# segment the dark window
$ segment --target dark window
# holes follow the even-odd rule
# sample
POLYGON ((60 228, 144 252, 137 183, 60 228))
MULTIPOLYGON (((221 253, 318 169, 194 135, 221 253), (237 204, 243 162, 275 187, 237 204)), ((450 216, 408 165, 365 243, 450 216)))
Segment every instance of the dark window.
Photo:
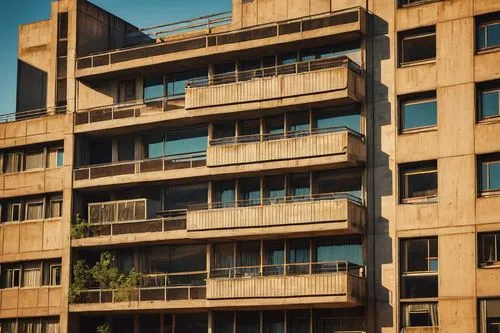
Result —
POLYGON ((414 31, 400 33, 399 44, 400 65, 408 64, 421 61, 432 60, 436 58, 436 38, 435 27, 424 29, 414 31))
POLYGON ((314 126, 317 130, 324 131, 328 129, 340 129, 347 128, 356 132, 361 133, 361 118, 360 111, 359 107, 355 106, 350 106, 346 107, 340 107, 317 110, 313 111, 314 126))
POLYGON ((360 170, 356 169, 351 170, 348 169, 344 170, 324 171, 317 173, 316 180, 318 194, 337 194, 341 195, 345 194, 357 198, 361 199, 362 176, 360 170))
POLYGON ((257 311, 242 311, 236 313, 236 333, 260 333, 260 313, 257 311))
POLYGON ((118 160, 121 161, 134 161, 135 141, 133 137, 129 137, 127 138, 122 138, 118 140, 118 160))
POLYGON ((438 190, 438 184, 437 163, 434 161, 430 162, 426 162, 418 163, 401 167, 401 175, 400 179, 401 185, 401 202, 406 203, 428 201, 436 201, 438 190))
POLYGON ((264 118, 264 126, 265 140, 268 140, 279 139, 283 138, 284 128, 284 117, 283 115, 279 115, 277 116, 273 116, 264 118))
POLYGON ((478 253, 479 251, 479 260, 480 266, 485 266, 496 263, 500 262, 500 233, 498 232, 496 233, 491 233, 479 234, 478 239, 479 237, 478 247, 479 245, 478 253))
POLYGON ((175 98, 176 97, 180 97, 184 96, 186 84, 195 79, 204 79, 208 77, 208 69, 199 69, 197 70, 173 74, 168 74, 166 79, 167 91, 167 96, 175 98))
POLYGON ((483 194, 487 192, 500 190, 500 159, 496 157, 480 160, 480 170, 479 168, 480 176, 480 192, 483 194))
POLYGON ((493 48, 500 46, 500 18, 498 14, 494 14, 483 17, 478 18, 477 23, 477 37, 476 41, 477 45, 477 51, 493 48))
POLYGON ((140 332, 155 333, 160 333, 161 331, 161 315, 159 314, 141 314, 139 315, 140 327, 140 332))
POLYGON ((437 101, 434 93, 400 98, 400 117, 401 121, 400 125, 402 131, 433 127, 437 125, 437 101))
POLYGON ((198 313, 196 314, 176 314, 175 319, 175 333, 206 333, 208 329, 208 313, 198 313))
POLYGON ((128 80, 120 82, 119 87, 119 103, 132 101, 136 100, 136 81, 134 80, 128 80))
POLYGON ((289 188, 290 192, 290 196, 295 197, 299 197, 292 200, 300 200, 302 196, 305 200, 309 197, 310 191, 310 173, 302 173, 300 174, 292 174, 289 178, 290 182, 290 186, 289 188))
POLYGON ((297 52, 293 52, 289 53, 278 56, 278 65, 283 65, 292 64, 297 62, 297 52))
POLYGON ((244 179, 239 180, 238 202, 238 206, 250 206, 259 205, 261 196, 260 182, 260 178, 250 178, 244 179))
POLYGON ((208 183, 201 183, 203 184, 186 185, 176 186, 170 187, 164 191, 164 210, 170 210, 187 209, 188 206, 195 205, 206 204, 208 199, 208 183))
MULTIPOLYGON (((402 7, 414 5, 417 5, 421 3, 428 3, 432 1, 434 1, 432 0, 399 0, 399 5, 402 7)), ((438 0, 434 0, 435 1, 440 1, 438 0)))
POLYGON ((477 101, 479 113, 478 116, 479 120, 498 117, 500 116, 500 84, 497 82, 489 82, 482 84, 478 87, 478 101, 477 101))
POLYGON ((284 311, 264 311, 263 314, 263 333, 279 333, 284 332, 285 323, 284 322, 284 311))
POLYGON ((281 175, 277 176, 269 176, 264 179, 265 193, 265 199, 269 199, 270 203, 283 201, 286 194, 285 187, 285 177, 281 175))
POLYGON ((293 136, 308 135, 310 130, 310 112, 294 112, 287 114, 288 128, 289 136, 293 136))
POLYGON ((216 311, 218 312, 213 312, 213 332, 216 333, 233 333, 234 312, 220 312, 216 311))
POLYGON ((438 272, 438 242, 437 238, 419 238, 417 239, 411 239, 403 240, 401 244, 402 248, 401 259, 402 257, 401 268, 402 272, 438 272))
POLYGON ((213 139, 230 138, 234 137, 236 132, 235 127, 235 123, 233 122, 228 122, 226 123, 214 124, 213 129, 213 139))
POLYGON ((260 133, 260 119, 254 119, 250 120, 243 120, 239 122, 239 135, 242 136, 254 136, 256 135, 258 140, 260 133))
POLYGON ((144 80, 144 99, 147 100, 153 99, 160 98, 165 96, 164 79, 163 76, 158 76, 160 77, 146 78, 144 80))
POLYGON ((221 207, 219 208, 230 207, 234 207, 235 203, 235 181, 221 181, 213 183, 213 192, 214 196, 212 201, 216 207, 213 208, 221 207))
POLYGON ((67 12, 65 13, 60 13, 58 17, 59 18, 58 27, 58 39, 67 39, 68 37, 68 14, 67 12))
POLYGON ((492 299, 486 299, 480 300, 479 309, 480 307, 480 318, 479 320, 481 328, 480 332, 485 333, 496 333, 500 332, 500 298, 494 298, 492 299))

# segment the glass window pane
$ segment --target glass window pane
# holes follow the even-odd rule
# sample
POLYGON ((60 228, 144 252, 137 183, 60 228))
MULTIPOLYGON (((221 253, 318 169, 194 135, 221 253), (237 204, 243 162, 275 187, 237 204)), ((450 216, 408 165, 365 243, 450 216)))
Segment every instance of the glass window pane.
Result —
POLYGON ((188 206, 193 205, 202 204, 206 204, 208 199, 208 183, 200 184, 177 186, 168 188, 165 192, 165 200, 164 207, 166 210, 187 209, 188 206))
POLYGON ((26 170, 41 168, 43 168, 43 151, 37 151, 33 152, 27 152, 25 157, 26 161, 26 170))
POLYGON ((481 49, 485 48, 486 46, 486 27, 484 26, 479 28, 478 37, 478 48, 481 49))
POLYGON ((433 101, 428 101, 412 103, 405 103, 402 107, 403 129, 408 129, 424 127, 435 126, 437 123, 437 105, 436 100, 431 100, 433 101))
POLYGON ((26 220, 39 220, 43 219, 43 202, 36 202, 34 203, 27 203, 26 206, 26 220))
POLYGON ((294 239, 289 241, 288 248, 287 259, 287 263, 308 263, 310 259, 310 244, 309 240, 305 239, 294 239))
POLYGON ((329 128, 342 127, 346 127, 359 133, 360 131, 360 124, 361 118, 359 108, 339 108, 315 111, 313 114, 316 122, 315 126, 320 129, 329 128))
POLYGON ((290 132, 301 131, 307 131, 310 129, 310 125, 309 112, 293 112, 295 113, 291 113, 287 114, 288 122, 288 131, 290 132))
POLYGON ((263 314, 263 333, 285 333, 284 328, 284 311, 264 311, 263 314))
POLYGON ((285 189, 284 176, 276 176, 272 177, 266 177, 265 179, 266 193, 265 197, 268 198, 283 198, 285 195, 285 189))
POLYGON ((237 245, 237 266, 241 267, 250 266, 260 266, 260 241, 248 241, 246 242, 239 242, 237 245))
POLYGON ((147 147, 147 157, 151 159, 152 158, 156 158, 163 157, 164 155, 164 143, 163 136, 159 135, 157 136, 153 136, 148 138, 147 147))
POLYGON ((358 241, 354 240, 339 240, 332 239, 328 240, 322 240, 317 242, 315 250, 316 257, 316 261, 319 262, 345 261, 359 265, 363 265, 363 260, 362 249, 361 245, 358 241))
POLYGON ((167 96, 172 97, 180 96, 184 95, 185 91, 185 87, 188 82, 196 78, 203 78, 208 76, 208 69, 200 69, 191 71, 167 75, 167 96))
POLYGON ((407 249, 406 258, 406 271, 422 271, 428 271, 428 264, 427 260, 428 256, 428 239, 413 239, 406 241, 406 251, 407 249))
POLYGON ((432 271, 438 271, 438 259, 431 259, 433 260, 429 260, 429 270, 432 271))
POLYGON ((257 311, 238 311, 236 314, 236 333, 259 333, 260 329, 260 313, 257 311))
POLYGON ((294 174, 290 176, 290 195, 293 196, 306 196, 310 194, 310 178, 308 173, 303 173, 305 174, 294 174))
POLYGON ((235 196, 235 181, 225 181, 223 182, 218 182, 214 183, 214 197, 212 202, 218 204, 222 207, 229 207, 234 206, 235 196))
POLYGON ((437 183, 438 181, 437 176, 437 172, 426 172, 420 173, 410 174, 406 175, 406 181, 407 185, 406 194, 406 198, 415 198, 419 197, 432 196, 437 194, 437 183))
POLYGON ((495 23, 497 24, 492 24, 487 27, 487 46, 490 47, 499 46, 500 44, 500 23, 495 23))
POLYGON ((56 162, 56 166, 58 167, 62 167, 64 164, 64 150, 62 149, 58 149, 57 151, 56 162))
POLYGON ((263 251, 264 255, 263 262, 264 260, 264 265, 280 265, 284 264, 284 241, 280 240, 275 241, 264 241, 264 247, 263 251))
POLYGON ((500 188, 500 162, 495 162, 497 163, 493 163, 489 164, 489 190, 499 190, 500 188))
POLYGON ((356 197, 361 198, 362 175, 359 170, 340 170, 336 171, 324 171, 317 174, 316 182, 318 190, 318 194, 329 193, 345 193, 356 197))
POLYGON ((251 119, 253 120, 248 120, 240 121, 239 124, 239 134, 240 136, 253 135, 260 134, 260 119, 251 119))
POLYGON ((147 100, 151 99, 160 98, 164 96, 164 81, 163 77, 159 77, 155 78, 145 78, 144 81, 144 99, 147 100))
MULTIPOLYGON (((216 333, 233 333, 233 328, 234 314, 232 311, 226 312, 220 312, 216 311, 218 312, 213 312, 213 332, 216 333)), ((145 331, 140 331, 143 332, 147 332, 145 331)))
POLYGON ((481 166, 481 190, 483 191, 487 191, 488 189, 488 174, 489 164, 487 163, 482 163, 481 166))
POLYGON ((235 136, 235 125, 234 121, 229 123, 215 124, 213 127, 213 138, 215 139, 233 137, 235 136))
POLYGON ((434 59, 436 56, 436 35, 434 34, 421 35, 423 36, 413 37, 413 36, 402 39, 402 61, 403 63, 416 61, 420 61, 434 59))
POLYGON ((492 91, 488 92, 483 92, 481 95, 481 118, 485 118, 489 117, 498 116, 500 112, 499 111, 499 91, 492 91))
POLYGON ((284 117, 285 116, 281 115, 279 116, 269 117, 265 118, 264 122, 265 132, 267 134, 282 134, 284 131, 284 117))
POLYGON ((239 200, 238 205, 244 206, 259 205, 260 203, 260 178, 252 178, 250 179, 245 179, 239 180, 239 200))
POLYGON ((297 53, 295 52, 291 52, 291 53, 280 55, 278 61, 280 66, 281 65, 292 64, 297 62, 297 53))
POLYGON ((195 129, 184 129, 174 133, 168 133, 166 137, 166 156, 170 156, 184 154, 206 151, 208 139, 208 128, 197 128, 195 129))
POLYGON ((216 269, 233 267, 234 252, 233 243, 220 243, 218 244, 214 244, 214 268, 216 269))

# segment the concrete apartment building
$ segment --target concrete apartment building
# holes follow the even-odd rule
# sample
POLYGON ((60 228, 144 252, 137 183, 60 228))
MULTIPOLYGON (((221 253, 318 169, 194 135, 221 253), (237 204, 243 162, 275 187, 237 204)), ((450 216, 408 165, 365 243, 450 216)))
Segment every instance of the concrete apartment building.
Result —
POLYGON ((84 0, 53 1, 50 19, 21 26, 19 36, 17 111, 0 116, 0 217, 0 332, 227 333, 372 333, 500 332, 500 13, 500 0, 233 0, 232 11, 143 30, 84 0))

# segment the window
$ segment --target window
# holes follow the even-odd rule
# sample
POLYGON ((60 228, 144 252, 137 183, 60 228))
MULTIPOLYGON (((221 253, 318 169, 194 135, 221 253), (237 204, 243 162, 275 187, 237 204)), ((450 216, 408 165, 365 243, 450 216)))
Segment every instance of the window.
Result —
POLYGON ((14 269, 7 269, 7 279, 6 288, 13 288, 20 287, 21 283, 20 284, 21 278, 21 270, 20 268, 16 268, 14 269))
POLYGON ((244 137, 239 139, 241 143, 241 139, 246 142, 253 141, 259 141, 260 139, 260 119, 252 119, 250 120, 245 120, 239 121, 238 125, 239 131, 238 135, 244 137))
POLYGON ((434 60, 436 56, 436 38, 435 27, 431 27, 431 28, 415 30, 407 32, 400 33, 399 44, 399 61, 400 65, 404 65, 419 62, 421 61, 434 60))
POLYGON ((203 184, 183 185, 170 187, 164 191, 164 210, 174 210, 187 209, 188 206, 206 204, 208 201, 208 183, 201 183, 203 184))
POLYGON ((278 64, 281 65, 293 64, 297 62, 297 52, 292 52, 278 56, 278 64))
POLYGON ((422 238, 418 239, 410 239, 401 241, 401 299, 428 298, 434 298, 438 296, 438 242, 437 238, 422 238))
POLYGON ((433 127, 437 125, 437 103, 435 93, 428 94, 424 94, 419 96, 406 97, 400 98, 400 126, 402 132, 418 129, 433 127))
POLYGON ((14 152, 16 153, 11 153, 7 154, 6 171, 8 173, 14 173, 21 172, 23 169, 23 154, 19 152, 14 152))
POLYGON ((118 160, 121 161, 133 161, 135 156, 135 141, 133 137, 123 137, 118 140, 118 160))
POLYGON ((164 156, 164 139, 163 135, 154 135, 146 138, 146 152, 147 156, 146 157, 150 159, 159 158, 164 156))
POLYGON ((481 194, 483 194, 492 191, 496 191, 500 190, 500 159, 495 159, 498 157, 493 157, 480 161, 480 170, 479 168, 480 176, 480 190, 481 194))
POLYGON ((285 331, 285 322, 284 324, 285 315, 284 311, 264 311, 263 314, 263 333, 280 333, 285 331))
POLYGON ((218 207, 222 208, 227 207, 234 207, 235 201, 235 181, 223 181, 221 182, 217 182, 213 184, 213 188, 214 194, 212 202, 218 207))
MULTIPOLYGON (((399 0, 399 5, 402 7, 408 6, 421 3, 428 3, 432 1, 434 1, 432 0, 399 0)), ((440 1, 438 0, 434 0, 435 1, 440 1)))
POLYGON ((288 128, 289 136, 295 136, 308 135, 310 130, 310 112, 294 112, 287 114, 288 128))
POLYGON ((402 304, 402 312, 401 310, 402 318, 402 327, 420 327, 439 326, 438 315, 438 303, 434 302, 428 303, 408 303, 402 304))
POLYGON ((191 71, 173 74, 167 74, 166 84, 167 96, 173 98, 180 97, 184 96, 186 84, 190 81, 197 78, 206 78, 208 75, 208 69, 200 69, 191 71))
POLYGON ((132 101, 136 100, 136 82, 133 78, 132 80, 128 80, 120 82, 119 85, 119 103, 132 101))
POLYGON ((62 216, 62 199, 55 199, 50 201, 49 208, 50 209, 49 214, 50 218, 58 218, 62 216))
POLYGON ((271 203, 276 203, 283 202, 286 195, 285 186, 285 177, 280 175, 281 176, 273 176, 265 177, 264 181, 265 191, 265 198, 271 203))
POLYGON ((496 14, 497 17, 488 17, 479 20, 477 28, 477 50, 479 51, 488 49, 498 47, 500 46, 500 20, 496 14))
POLYGON ((276 116, 268 117, 264 118, 264 133, 266 134, 265 138, 266 140, 281 139, 283 138, 284 130, 284 117, 283 115, 280 115, 276 116))
POLYGON ((406 203, 428 201, 436 202, 438 191, 437 185, 438 185, 437 163, 433 161, 431 162, 426 162, 409 165, 401 167, 401 176, 400 180, 401 186, 401 202, 406 203))
POLYGON ((235 137, 236 133, 236 127, 234 122, 225 122, 227 123, 214 124, 213 129, 213 139, 231 138, 235 137))
POLYGON ((19 203, 9 203, 7 206, 7 221, 10 222, 19 222, 21 219, 20 213, 21 211, 21 204, 19 203))
POLYGON ((25 213, 25 220, 42 220, 44 217, 43 211, 44 203, 43 201, 35 201, 31 202, 27 202, 26 204, 25 213))
POLYGON ((479 234, 478 239, 479 237, 478 247, 479 245, 478 253, 479 251, 479 263, 481 267, 491 265, 500 264, 500 232, 495 233, 491 233, 479 234))
POLYGON ((26 152, 25 157, 25 168, 26 170, 39 169, 44 168, 44 152, 42 151, 29 151, 31 152, 26 152))
POLYGON ((238 202, 238 206, 251 206, 260 205, 261 192, 260 189, 260 178, 251 178, 247 179, 243 179, 239 180, 238 202))
POLYGON ((165 93, 164 88, 164 78, 165 77, 161 76, 159 77, 149 78, 145 78, 144 81, 144 99, 147 100, 155 99, 164 97, 165 93))
POLYGON ((301 197, 306 197, 303 199, 308 199, 310 192, 310 173, 302 173, 300 174, 294 174, 290 175, 290 196, 295 197, 299 197, 299 198, 292 198, 295 200, 300 200, 300 196, 301 197))
POLYGON ((478 108, 479 112, 478 116, 479 120, 482 120, 491 118, 495 118, 500 116, 500 87, 498 87, 498 82, 493 82, 479 86, 478 93, 478 108))
POLYGON ((179 129, 178 131, 174 132, 167 133, 165 146, 166 156, 171 156, 194 153, 198 153, 205 152, 207 148, 208 140, 208 129, 205 127, 198 128, 189 128, 179 129))
MULTIPOLYGON (((360 170, 354 169, 347 169, 345 170, 338 170, 318 172, 316 178, 317 190, 318 194, 344 194, 352 197, 362 199, 362 174, 360 170)), ((324 196, 328 198, 330 196, 324 196)))
POLYGON ((496 333, 500 332, 500 299, 496 298, 490 299, 484 299, 479 301, 480 315, 480 333, 496 333))
POLYGON ((240 311, 236 313, 236 333, 260 333, 260 311, 240 311))
POLYGON ((39 287, 41 284, 41 269, 38 265, 38 267, 23 268, 22 273, 22 286, 25 287, 39 287))
POLYGON ((47 168, 56 168, 63 167, 64 163, 64 152, 63 148, 54 148, 56 149, 51 149, 48 151, 47 164, 47 168))
POLYGON ((338 129, 347 128, 356 132, 361 133, 361 117, 359 107, 355 106, 354 107, 348 106, 350 107, 341 107, 325 109, 313 111, 313 117, 315 121, 315 125, 316 129, 320 130, 333 129, 340 128, 338 129))

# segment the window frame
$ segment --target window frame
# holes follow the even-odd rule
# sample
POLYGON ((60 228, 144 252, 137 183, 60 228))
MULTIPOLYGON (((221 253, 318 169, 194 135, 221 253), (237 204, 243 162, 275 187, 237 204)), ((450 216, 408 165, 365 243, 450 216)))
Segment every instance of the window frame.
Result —
POLYGON ((62 272, 62 265, 60 264, 53 264, 49 266, 49 286, 53 287, 57 286, 61 286, 62 272), (58 272, 56 271, 59 270, 59 284, 54 283, 53 278, 57 279, 57 277, 53 275, 54 272, 58 272))
POLYGON ((500 257, 499 253, 500 249, 500 232, 487 232, 483 233, 478 233, 478 253, 479 251, 478 260, 478 267, 485 268, 500 267, 500 257), (488 236, 493 236, 495 240, 494 242, 495 248, 494 252, 495 260, 491 261, 485 260, 486 249, 485 248, 485 238, 488 236))
POLYGON ((438 102, 437 97, 435 91, 432 92, 420 93, 416 95, 404 96, 399 96, 399 133, 404 134, 423 131, 434 130, 438 128, 438 102), (405 119, 403 110, 406 105, 413 105, 427 103, 430 102, 436 102, 436 122, 434 125, 420 126, 416 127, 406 128, 404 126, 405 119))
POLYGON ((62 217, 63 204, 63 200, 62 198, 60 199, 50 199, 49 202, 49 207, 48 217, 52 219, 57 219, 62 217), (53 215, 52 207, 53 203, 59 203, 60 205, 60 211, 59 209, 60 215, 56 216, 53 215))
POLYGON ((439 177, 437 181, 435 192, 436 193, 432 195, 413 197, 409 197, 407 193, 408 189, 408 176, 414 175, 418 175, 435 173, 438 178, 438 170, 437 161, 423 161, 421 162, 414 163, 407 165, 403 165, 399 167, 400 173, 399 178, 400 182, 399 186, 400 198, 400 204, 425 203, 433 203, 437 202, 439 191, 438 187, 439 177), (436 162, 434 169, 434 162, 436 162))
POLYGON ((23 222, 24 221, 37 221, 44 220, 45 218, 45 198, 41 198, 43 199, 39 199, 27 200, 24 205, 24 213, 25 213, 23 222), (40 204, 41 203, 42 205, 42 214, 41 218, 33 219, 28 219, 28 209, 30 205, 36 204, 40 204))
POLYGON ((22 211, 22 203, 18 202, 14 203, 8 203, 7 206, 7 213, 8 215, 6 223, 18 223, 22 221, 21 213, 22 211), (13 217, 14 213, 14 207, 17 207, 18 213, 18 219, 15 220, 13 217), (12 208, 8 209, 10 204, 12 208))
POLYGON ((477 23, 476 27, 476 32, 475 36, 476 42, 476 52, 479 53, 487 52, 491 50, 494 50, 500 48, 500 44, 498 45, 491 46, 487 46, 487 38, 488 34, 487 27, 489 26, 496 25, 500 25, 500 18, 495 18, 489 19, 484 19, 477 23), (482 48, 479 47, 479 43, 480 29, 484 27, 485 29, 486 27, 485 32, 484 40, 486 46, 482 48))
POLYGON ((437 57, 437 34, 435 26, 431 26, 420 29, 415 30, 403 31, 398 33, 398 67, 402 68, 414 65, 423 64, 428 63, 435 62, 437 57), (404 61, 405 57, 404 50, 404 42, 408 40, 412 40, 427 37, 434 36, 436 40, 435 45, 435 57, 431 58, 409 61, 404 61))
POLYGON ((494 83, 489 87, 478 87, 477 92, 477 106, 478 104, 477 113, 477 120, 480 124, 480 122, 485 122, 500 118, 500 83, 496 84, 494 83), (492 92, 496 92, 498 93, 499 103, 499 108, 496 115, 488 116, 483 116, 483 104, 482 100, 483 94, 487 93, 491 93, 492 92))
POLYGON ((16 268, 8 268, 7 271, 7 286, 5 289, 21 288, 22 283, 21 280, 22 275, 21 273, 22 269, 20 265, 16 268), (17 274, 17 284, 16 286, 14 282, 15 280, 15 274, 17 274))
POLYGON ((6 154, 5 169, 5 174, 11 174, 23 172, 24 166, 24 153, 21 151, 18 151, 14 152, 10 152, 6 154), (17 154, 18 158, 17 160, 18 164, 16 168, 10 167, 10 164, 12 164, 14 160, 8 157, 12 156, 16 156, 17 154), (15 169, 18 171, 11 171, 15 169))
POLYGON ((489 166, 493 164, 500 164, 500 156, 495 156, 494 156, 483 158, 484 159, 479 158, 478 162, 477 173, 478 171, 477 180, 477 184, 478 196, 480 197, 494 195, 500 195, 500 188, 494 189, 490 189, 490 180, 489 173, 490 175, 490 170, 489 166), (483 166, 487 164, 487 173, 486 177, 487 183, 486 190, 483 190, 483 166))

